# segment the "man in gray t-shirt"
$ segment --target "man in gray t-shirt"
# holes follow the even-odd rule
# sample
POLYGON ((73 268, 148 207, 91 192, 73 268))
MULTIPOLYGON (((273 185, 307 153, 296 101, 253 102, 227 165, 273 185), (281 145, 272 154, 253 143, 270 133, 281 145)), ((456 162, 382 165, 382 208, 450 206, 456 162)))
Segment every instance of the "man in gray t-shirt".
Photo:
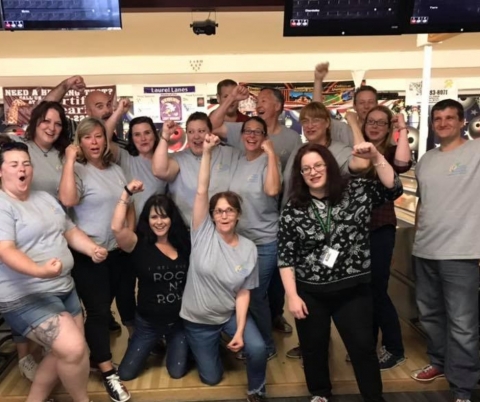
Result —
POLYGON ((420 381, 430 381, 440 376, 445 376, 457 401, 468 401, 480 377, 480 363, 478 349, 478 299, 480 244, 478 240, 478 227, 480 223, 480 209, 475 206, 480 195, 480 141, 463 139, 464 113, 462 105, 457 101, 449 99, 434 104, 431 113, 433 128, 440 142, 440 147, 429 151, 421 158, 415 170, 418 183, 419 201, 417 206, 416 233, 412 254, 416 279, 416 297, 420 321, 427 334, 427 353, 430 360, 430 365, 412 374, 413 378, 420 381))

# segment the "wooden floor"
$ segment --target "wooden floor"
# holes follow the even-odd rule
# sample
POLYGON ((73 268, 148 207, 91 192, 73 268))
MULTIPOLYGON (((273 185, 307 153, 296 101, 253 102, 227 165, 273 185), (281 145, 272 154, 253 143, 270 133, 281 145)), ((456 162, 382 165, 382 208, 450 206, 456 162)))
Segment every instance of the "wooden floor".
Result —
MULTIPOLYGON (((244 364, 234 359, 233 355, 226 352, 225 363, 225 377, 219 385, 212 387, 201 384, 196 371, 192 371, 182 379, 176 380, 170 378, 160 359, 151 356, 147 369, 138 379, 125 383, 132 395, 132 401, 205 401, 239 399, 244 398, 247 382, 244 364)), ((392 370, 382 373, 384 392, 432 391, 449 389, 446 381, 440 378, 429 384, 422 384, 410 379, 410 372, 427 364, 424 339, 413 329, 404 323, 403 332, 407 360, 404 364, 392 370)), ((275 333, 278 355, 268 363, 267 374, 267 391, 269 397, 291 397, 308 395, 300 360, 292 360, 285 357, 285 352, 297 344, 296 334, 288 336, 275 333)), ((331 354, 331 376, 335 394, 354 394, 358 392, 351 365, 345 361, 346 350, 335 329, 332 333, 331 354)), ((8 373, 0 381, 0 401, 5 402, 23 402, 31 384, 20 375, 15 362, 8 373)), ((108 402, 109 400, 97 375, 91 374, 88 388, 91 399, 96 402, 108 402)), ((126 347, 127 337, 125 330, 122 335, 112 338, 112 348, 115 362, 120 362, 126 347)), ((59 385, 53 395, 56 402, 71 401, 59 385)))

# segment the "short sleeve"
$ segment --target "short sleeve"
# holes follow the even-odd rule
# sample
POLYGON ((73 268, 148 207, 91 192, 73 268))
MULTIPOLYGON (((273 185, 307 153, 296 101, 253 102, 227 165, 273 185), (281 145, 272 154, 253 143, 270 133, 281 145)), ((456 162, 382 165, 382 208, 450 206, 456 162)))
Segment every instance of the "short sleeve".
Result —
POLYGON ((242 149, 241 132, 242 123, 238 123, 226 122, 224 123, 227 129, 227 143, 235 148, 240 149, 242 149))
POLYGON ((278 250, 278 266, 280 269, 290 267, 295 267, 297 258, 296 249, 297 251, 297 243, 298 235, 296 230, 293 216, 294 210, 289 201, 281 212, 279 223, 279 229, 277 234, 278 250))
POLYGON ((209 214, 207 214, 204 220, 199 227, 195 230, 191 229, 191 237, 192 249, 198 247, 203 247, 204 244, 211 242, 214 235, 215 227, 213 223, 209 214))
POLYGON ((253 260, 254 268, 250 274, 248 275, 243 284, 241 288, 251 290, 257 288, 259 285, 259 277, 258 256, 256 247, 252 242, 252 250, 249 257, 249 260, 253 260))
POLYGON ((331 124, 330 129, 332 140, 340 142, 353 148, 353 133, 351 127, 347 124, 341 121, 335 119, 331 119, 331 124))
POLYGON ((15 218, 12 210, 9 204, 4 201, 6 200, 1 200, 0 205, 0 241, 16 241, 15 224, 15 218))

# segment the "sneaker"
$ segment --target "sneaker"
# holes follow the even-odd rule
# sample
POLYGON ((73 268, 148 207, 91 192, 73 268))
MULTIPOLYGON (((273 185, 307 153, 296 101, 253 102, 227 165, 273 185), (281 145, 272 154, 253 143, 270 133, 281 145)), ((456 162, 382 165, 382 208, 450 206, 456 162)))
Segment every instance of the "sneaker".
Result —
POLYGON ((296 347, 291 349, 286 353, 286 357, 293 359, 301 359, 302 357, 302 353, 299 345, 296 347))
POLYGON ((292 327, 286 320, 283 316, 279 316, 274 319, 272 324, 273 330, 275 330, 282 333, 289 334, 293 332, 293 328, 292 327))
POLYGON ((125 402, 127 401, 132 397, 128 391, 121 381, 117 373, 114 373, 104 378, 103 382, 108 394, 110 398, 113 402, 125 402))
POLYGON ((317 396, 313 396, 310 401, 311 402, 328 402, 328 398, 324 397, 317 396))
POLYGON ((435 380, 435 379, 440 377, 444 377, 444 375, 441 371, 430 365, 428 365, 423 368, 419 370, 412 372, 411 377, 415 380, 422 382, 429 382, 435 380))
POLYGON ((247 396, 247 402, 262 402, 266 401, 266 400, 265 396, 258 394, 252 394, 247 396))
POLYGON ((109 331, 113 333, 121 332, 122 329, 120 324, 117 322, 116 321, 114 317, 114 312, 111 312, 109 323, 109 331))
MULTIPOLYGON (((246 356, 244 352, 245 351, 239 351, 235 356, 237 360, 246 360, 246 356)), ((276 351, 274 352, 269 353, 267 357, 267 361, 271 360, 272 359, 277 356, 277 352, 276 351)))
POLYGON ((380 369, 381 371, 385 371, 391 369, 400 365, 404 363, 406 359, 405 358, 404 356, 396 356, 385 350, 385 352, 380 356, 379 361, 380 369))
POLYGON ((18 361, 18 366, 21 374, 30 381, 33 382, 38 365, 35 360, 31 354, 29 354, 18 361))

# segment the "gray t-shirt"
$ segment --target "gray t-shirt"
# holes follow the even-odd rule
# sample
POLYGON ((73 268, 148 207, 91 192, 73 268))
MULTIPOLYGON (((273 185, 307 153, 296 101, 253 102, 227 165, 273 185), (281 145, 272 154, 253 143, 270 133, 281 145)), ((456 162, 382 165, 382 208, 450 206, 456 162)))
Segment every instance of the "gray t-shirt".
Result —
POLYGON ((474 259, 480 258, 480 243, 478 239, 480 220, 480 210, 477 203, 480 196, 480 140, 471 140, 451 151, 443 152, 438 148, 428 151, 420 160, 415 169, 421 203, 418 217, 419 219, 412 254, 421 258, 437 260, 474 259))
POLYGON ((330 130, 332 141, 339 142, 349 146, 349 147, 353 147, 354 143, 353 138, 353 132, 350 126, 346 123, 342 121, 338 120, 332 118, 331 121, 330 130))
POLYGON ((119 147, 118 151, 118 155, 116 163, 120 165, 124 172, 128 182, 134 179, 141 180, 144 186, 144 191, 136 194, 133 197, 137 222, 145 203, 153 194, 165 194, 167 184, 166 182, 155 177, 152 172, 152 161, 141 156, 133 156, 129 154, 127 150, 119 147))
POLYGON ((58 189, 61 177, 63 165, 62 161, 59 158, 59 152, 53 148, 47 153, 42 152, 38 146, 32 141, 28 141, 21 137, 13 135, 9 136, 16 141, 23 142, 28 146, 30 156, 34 170, 31 188, 32 191, 45 191, 55 198, 58 198, 58 189))
POLYGON ((77 187, 77 191, 80 198, 79 204, 69 209, 73 220, 81 230, 83 230, 94 242, 110 251, 118 247, 111 228, 111 224, 114 211, 122 193, 125 185, 127 184, 125 176, 122 170, 118 165, 112 164, 107 168, 102 170, 95 167, 89 163, 85 164, 75 163, 75 178, 77 187))
MULTIPOLYGON (((291 152, 302 144, 301 135, 295 131, 282 125, 279 133, 275 135, 269 135, 268 137, 272 142, 275 153, 280 159, 282 166, 282 171, 284 170, 291 152)), ((241 136, 241 130, 243 123, 236 123, 224 122, 227 129, 227 140, 228 144, 244 152, 245 150, 241 136)))
MULTIPOLYGON (((349 164, 352 157, 352 148, 348 146, 343 143, 332 141, 328 148, 335 158, 339 166, 342 175, 349 175, 349 164)), ((282 209, 288 201, 288 195, 290 188, 291 174, 295 157, 298 151, 301 146, 299 146, 292 153, 287 163, 286 167, 284 171, 284 180, 283 193, 281 203, 282 209)))
MULTIPOLYGON (((263 154, 254 160, 248 162, 244 155, 239 161, 230 189, 240 195, 243 200, 242 207, 242 211, 237 228, 238 233, 253 241, 256 245, 263 244, 267 244, 276 241, 278 229, 279 212, 278 201, 278 197, 271 197, 264 193, 264 184, 266 180, 268 159, 267 154, 263 154)), ((279 169, 281 172, 281 167, 279 162, 279 169)))
MULTIPOLYGON (((200 168, 201 156, 197 156, 187 149, 170 155, 177 161, 180 168, 178 175, 173 182, 169 184, 168 188, 173 200, 178 207, 186 225, 190 226, 192 210, 198 184, 198 176, 200 168)), ((212 151, 211 166, 211 176, 209 190, 209 197, 212 197, 216 193, 228 190, 239 159, 241 155, 239 151, 229 146, 218 146, 212 151)))
POLYGON ((37 264, 42 265, 53 257, 61 260, 63 267, 61 275, 55 278, 41 279, 25 275, 11 269, 0 261, 0 312, 12 311, 22 307, 46 295, 57 294, 64 294, 70 292, 74 287, 70 272, 73 266, 73 258, 63 233, 75 227, 68 218, 59 203, 48 193, 40 191, 32 191, 26 201, 16 200, 0 190, 0 241, 14 241, 17 249, 24 253, 37 264))
POLYGON ((200 324, 219 325, 228 321, 234 312, 237 293, 242 289, 255 289, 259 284, 257 258, 257 250, 255 244, 243 236, 239 236, 237 247, 232 247, 225 242, 217 231, 214 224, 208 215, 198 229, 191 231, 192 250, 186 285, 183 295, 182 304, 180 315, 183 319, 200 324))

